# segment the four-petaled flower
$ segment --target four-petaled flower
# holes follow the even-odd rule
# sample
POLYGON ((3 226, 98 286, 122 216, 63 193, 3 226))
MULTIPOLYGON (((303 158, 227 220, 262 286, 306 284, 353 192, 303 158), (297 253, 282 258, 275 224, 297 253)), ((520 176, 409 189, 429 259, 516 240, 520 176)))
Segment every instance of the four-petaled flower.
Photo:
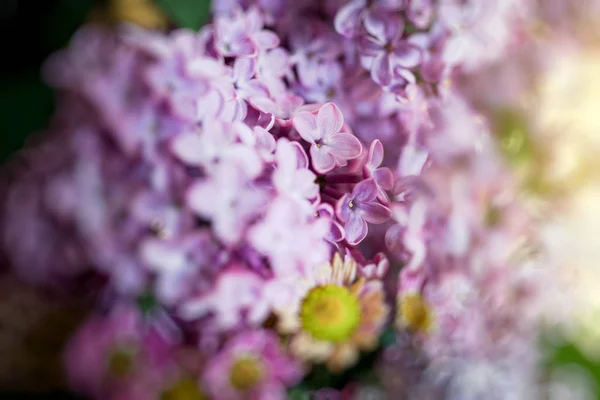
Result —
POLYGON ((343 115, 336 105, 332 103, 327 103, 320 108, 316 117, 313 113, 304 111, 297 113, 293 118, 293 124, 296 129, 302 138, 311 144, 310 153, 313 168, 318 172, 322 174, 332 170, 336 165, 346 165, 347 161, 358 157, 362 154, 362 146, 359 140, 352 134, 345 132, 339 132, 342 130, 344 123, 343 115))
POLYGON ((415 83, 415 78, 410 69, 418 66, 421 61, 421 52, 419 47, 403 39, 404 24, 398 17, 371 13, 364 19, 364 26, 369 35, 362 37, 359 43, 362 64, 370 69, 373 80, 382 86, 393 89, 398 87, 403 89, 408 83, 415 83))
POLYGON ((366 236, 368 232, 367 222, 375 224, 381 224, 387 221, 391 215, 390 209, 377 201, 378 188, 374 179, 368 179, 357 184, 354 188, 351 194, 346 194, 337 202, 336 209, 337 215, 344 224, 346 235, 346 239, 349 244, 354 246, 361 242, 366 236))

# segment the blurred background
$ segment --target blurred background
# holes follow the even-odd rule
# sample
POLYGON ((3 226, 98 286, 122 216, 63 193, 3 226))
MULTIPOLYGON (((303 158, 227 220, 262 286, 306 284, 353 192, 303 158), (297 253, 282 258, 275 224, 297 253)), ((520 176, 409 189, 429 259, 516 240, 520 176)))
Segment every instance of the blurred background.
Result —
MULTIPOLYGON (((179 26, 197 29, 208 20, 209 0, 0 0, 0 37, 2 53, 0 68, 0 164, 5 164, 35 133, 44 129, 53 111, 53 92, 43 83, 40 73, 41 64, 51 53, 67 45, 72 34, 83 24, 91 21, 108 24, 123 20, 154 29, 179 26)), ((66 340, 86 314, 85 307, 44 293, 18 281, 8 273, 9 267, 0 254, 0 399, 37 399, 50 398, 76 399, 67 393, 62 375, 61 352, 66 340)), ((0 183, 6 177, 0 175, 0 183)))

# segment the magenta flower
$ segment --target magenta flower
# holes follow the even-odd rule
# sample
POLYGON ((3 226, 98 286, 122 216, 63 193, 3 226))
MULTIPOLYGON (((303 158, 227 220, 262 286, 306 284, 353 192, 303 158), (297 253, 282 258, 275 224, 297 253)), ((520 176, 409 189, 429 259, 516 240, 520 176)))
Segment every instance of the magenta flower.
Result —
POLYGON ((354 188, 351 194, 346 194, 337 202, 336 209, 337 215, 344 224, 346 235, 346 239, 349 244, 354 246, 361 242, 366 236, 368 232, 367 222, 375 224, 381 224, 389 220, 391 213, 390 209, 377 201, 378 188, 374 179, 368 179, 357 184, 354 188))
POLYGON ((378 194, 377 197, 382 203, 387 204, 389 203, 389 198, 386 191, 393 189, 394 180, 392 172, 390 169, 385 167, 379 168, 383 161, 384 151, 383 146, 380 140, 376 139, 371 144, 368 157, 367 162, 363 170, 364 174, 367 178, 373 178, 377 185, 378 194))
POLYGON ((302 377, 304 372, 301 364, 290 357, 281 349, 279 337, 275 334, 264 330, 242 332, 228 341, 224 349, 209 361, 206 367, 203 381, 208 391, 215 399, 240 400, 285 399, 287 388, 297 383, 302 377))
POLYGON ((365 18, 364 25, 369 35, 361 37, 359 44, 361 55, 361 61, 366 68, 370 69, 373 80, 384 87, 404 86, 409 82, 415 82, 415 78, 410 69, 418 66, 421 61, 421 53, 418 47, 402 39, 404 27, 402 20, 395 16, 372 13, 365 18))
POLYGON ((347 160, 353 159, 359 157, 362 152, 362 146, 359 140, 350 133, 340 132, 344 124, 343 115, 336 105, 332 103, 327 103, 320 108, 316 117, 313 113, 307 112, 299 112, 293 118, 293 124, 296 129, 302 138, 311 144, 310 152, 313 168, 320 173, 325 173, 332 170, 337 165, 345 165, 347 160))

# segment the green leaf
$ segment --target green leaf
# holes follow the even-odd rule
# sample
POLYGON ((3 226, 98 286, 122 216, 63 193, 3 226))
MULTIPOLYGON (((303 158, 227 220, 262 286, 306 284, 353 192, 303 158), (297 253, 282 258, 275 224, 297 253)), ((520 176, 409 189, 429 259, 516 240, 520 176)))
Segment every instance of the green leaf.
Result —
POLYGON ((156 4, 172 19, 174 23, 180 27, 195 30, 197 30, 209 21, 210 9, 210 0, 155 0, 156 4))

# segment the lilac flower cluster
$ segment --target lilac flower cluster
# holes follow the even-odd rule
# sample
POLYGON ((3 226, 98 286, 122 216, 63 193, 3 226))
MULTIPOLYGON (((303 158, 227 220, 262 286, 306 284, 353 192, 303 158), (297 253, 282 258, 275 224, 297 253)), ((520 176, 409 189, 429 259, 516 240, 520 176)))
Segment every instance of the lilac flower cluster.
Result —
MULTIPOLYGON (((24 151, 4 203, 3 242, 15 269, 24 279, 57 287, 92 287, 104 313, 89 320, 67 347, 67 372, 73 388, 91 397, 105 399, 281 399, 319 363, 335 375, 357 364, 363 353, 378 351, 385 328, 406 332, 429 358, 446 357, 495 365, 509 359, 521 367, 535 324, 535 286, 514 267, 520 239, 527 234, 526 219, 514 201, 512 178, 498 157, 484 123, 446 81, 501 56, 518 10, 513 2, 409 0, 298 2, 285 1, 215 2, 215 21, 198 32, 176 30, 167 34, 126 26, 110 29, 93 25, 79 29, 68 48, 53 56, 46 65, 47 80, 60 92, 59 110, 43 142, 24 151)), ((394 396, 398 386, 383 384, 394 396)))

